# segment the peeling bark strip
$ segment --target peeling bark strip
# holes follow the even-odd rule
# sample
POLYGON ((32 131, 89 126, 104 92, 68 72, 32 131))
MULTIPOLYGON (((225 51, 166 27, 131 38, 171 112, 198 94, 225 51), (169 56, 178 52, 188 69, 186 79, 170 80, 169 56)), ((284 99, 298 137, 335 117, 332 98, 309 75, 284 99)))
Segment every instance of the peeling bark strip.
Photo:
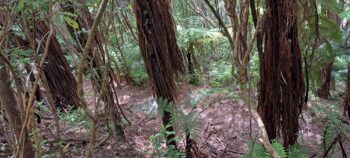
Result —
POLYGON ((297 0, 266 0, 266 7, 272 11, 266 18, 265 37, 265 45, 264 52, 260 58, 260 73, 261 79, 259 89, 259 102, 258 109, 266 128, 270 140, 278 137, 282 138, 284 147, 287 147, 296 142, 297 138, 297 133, 299 129, 299 115, 303 104, 304 86, 301 57, 301 53, 298 42, 297 17, 297 0))
MULTIPOLYGON (((153 82, 153 89, 154 93, 157 97, 161 97, 173 102, 176 95, 176 87, 174 81, 175 75, 179 72, 183 72, 184 67, 183 64, 183 60, 180 51, 176 42, 176 37, 174 29, 174 24, 170 12, 169 2, 165 0, 135 0, 134 11, 136 15, 140 49, 144 60, 146 69, 149 76, 153 82)), ((164 126, 169 125, 171 116, 170 112, 164 112, 163 121, 164 126)), ((176 136, 172 134, 167 137, 167 145, 173 145, 176 149, 176 142, 172 141, 168 141, 176 136)), ((168 131, 173 131, 173 127, 171 126, 165 129, 168 131)))

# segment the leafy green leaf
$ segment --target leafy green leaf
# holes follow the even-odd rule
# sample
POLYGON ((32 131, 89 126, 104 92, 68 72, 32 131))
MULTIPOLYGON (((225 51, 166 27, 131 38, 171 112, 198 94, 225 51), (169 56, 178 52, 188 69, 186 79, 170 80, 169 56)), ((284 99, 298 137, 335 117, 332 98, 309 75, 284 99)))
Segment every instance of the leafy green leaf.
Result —
POLYGON ((70 26, 75 29, 78 29, 79 27, 78 23, 74 20, 67 16, 64 16, 64 19, 66 23, 70 26))
POLYGON ((340 17, 344 19, 350 20, 348 19, 350 19, 350 11, 345 11, 341 13, 340 12, 339 17, 340 17))
POLYGON ((132 10, 133 8, 133 4, 131 3, 129 3, 127 7, 128 7, 128 9, 132 10))
POLYGON ((24 7, 24 3, 25 5, 24 0, 19 0, 17 6, 16 5, 16 10, 17 12, 21 11, 24 7))

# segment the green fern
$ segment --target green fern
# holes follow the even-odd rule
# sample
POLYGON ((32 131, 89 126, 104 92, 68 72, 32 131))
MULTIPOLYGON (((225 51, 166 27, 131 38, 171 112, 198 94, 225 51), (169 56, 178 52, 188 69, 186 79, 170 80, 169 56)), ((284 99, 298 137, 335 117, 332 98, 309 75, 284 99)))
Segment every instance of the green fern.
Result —
MULTIPOLYGON (((173 149, 169 148, 166 150, 162 148, 162 144, 164 147, 166 136, 175 134, 175 132, 171 132, 164 130, 169 126, 174 126, 181 127, 178 130, 177 135, 181 134, 179 133, 184 133, 183 137, 185 137, 189 134, 192 138, 196 138, 199 137, 200 133, 201 133, 202 125, 196 112, 190 112, 189 114, 185 114, 180 110, 176 108, 172 102, 164 98, 159 98, 157 99, 158 107, 158 113, 160 117, 164 116, 164 112, 170 112, 171 114, 170 124, 169 124, 165 127, 162 125, 159 132, 156 134, 150 137, 150 141, 152 142, 153 148, 153 153, 155 157, 181 157, 186 156, 183 154, 176 150, 171 150, 173 149)), ((173 141, 177 142, 181 139, 178 137, 176 137, 169 141, 173 141)))
MULTIPOLYGON (((285 149, 282 145, 282 144, 275 140, 272 141, 272 146, 279 155, 282 158, 307 158, 307 155, 305 150, 303 150, 304 148, 296 144, 297 145, 292 145, 289 149, 285 149)), ((271 158, 270 154, 266 151, 262 144, 255 142, 256 143, 250 142, 248 142, 249 150, 248 154, 241 157, 242 158, 271 158)))
POLYGON ((292 145, 288 150, 288 158, 308 158, 308 155, 306 154, 307 152, 305 147, 298 145, 300 144, 294 144, 296 145, 292 145))
POLYGON ((322 112, 326 115, 327 121, 323 131, 323 138, 322 138, 324 143, 321 146, 322 149, 327 149, 334 139, 340 135, 341 136, 345 135, 350 129, 350 127, 346 124, 345 124, 338 118, 342 117, 341 113, 338 107, 337 107, 333 105, 326 108, 319 108, 321 112, 322 112))

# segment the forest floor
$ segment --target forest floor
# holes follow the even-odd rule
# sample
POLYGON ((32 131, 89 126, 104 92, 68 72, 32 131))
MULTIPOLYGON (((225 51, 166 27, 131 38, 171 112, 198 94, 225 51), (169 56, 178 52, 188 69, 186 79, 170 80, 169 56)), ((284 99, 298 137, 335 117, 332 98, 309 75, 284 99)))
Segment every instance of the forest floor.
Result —
MULTIPOLYGON (((198 119, 201 123, 201 127, 198 132, 198 136, 194 138, 200 157, 224 157, 233 158, 245 155, 249 150, 248 143, 253 140, 258 141, 257 138, 259 131, 256 122, 250 115, 248 106, 243 103, 236 94, 234 87, 224 88, 212 88, 208 85, 194 86, 187 84, 181 84, 179 90, 179 95, 175 105, 184 112, 195 111, 198 113, 198 119)), ((161 124, 161 120, 157 113, 157 106, 152 98, 152 93, 149 86, 139 87, 128 86, 124 85, 118 92, 119 102, 127 118, 132 123, 125 125, 125 139, 117 138, 111 135, 107 140, 103 141, 109 135, 105 126, 105 120, 102 115, 98 124, 97 142, 103 142, 98 144, 94 150, 94 157, 98 158, 121 157, 125 158, 142 157, 152 157, 153 149, 150 141, 150 137, 158 133, 161 124)), ((321 149, 322 139, 322 135, 326 122, 326 117, 324 113, 312 107, 325 107, 333 105, 340 105, 340 100, 319 100, 315 101, 310 101, 308 108, 305 108, 300 121, 301 126, 299 143, 305 146, 309 157, 322 157, 323 151, 321 149)), ((90 124, 88 119, 83 120, 74 124, 66 118, 61 121, 61 136, 65 141, 65 147, 66 157, 75 157, 73 158, 85 157, 90 133, 89 126, 90 124)), ((53 138, 54 128, 53 119, 49 116, 43 118, 40 130, 43 138, 53 138)), ((42 157, 55 157, 51 141, 43 141, 42 151, 43 153, 42 157)), ((348 134, 343 140, 345 150, 350 152, 350 137, 348 134)), ((341 157, 340 147, 336 147, 332 152, 334 157, 341 157)), ((180 150, 184 151, 184 138, 178 142, 180 150)), ((88 99, 91 110, 93 106, 93 97, 91 94, 88 99)), ((91 86, 87 83, 84 88, 91 90, 91 86)), ((7 157, 6 154, 0 154, 0 157, 7 157)), ((178 132, 177 134, 183 137, 183 133, 178 132)))

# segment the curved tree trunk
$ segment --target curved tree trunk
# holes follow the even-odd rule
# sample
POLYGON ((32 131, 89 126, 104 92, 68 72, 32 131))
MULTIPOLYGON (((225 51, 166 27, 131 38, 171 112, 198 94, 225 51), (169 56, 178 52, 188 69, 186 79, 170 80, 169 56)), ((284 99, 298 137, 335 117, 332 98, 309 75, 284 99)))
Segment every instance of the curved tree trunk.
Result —
MULTIPOLYGON (((0 101, 4 108, 6 112, 11 128, 14 130, 16 137, 17 141, 20 137, 22 128, 22 122, 19 107, 19 105, 18 105, 12 89, 11 87, 11 83, 9 75, 5 69, 5 65, 1 59, 0 60, 0 101)), ((34 152, 32 147, 32 143, 29 136, 28 130, 25 127, 24 132, 24 144, 20 145, 21 146, 25 147, 19 150, 24 150, 18 152, 20 153, 19 157, 34 158, 34 152)))
POLYGON ((291 0, 285 1, 277 0, 266 0, 266 7, 271 13, 266 17, 265 36, 265 45, 264 52, 260 57, 260 73, 261 79, 259 85, 259 101, 258 110, 265 125, 270 140, 279 137, 283 139, 283 145, 286 147, 296 142, 297 138, 297 133, 299 129, 299 116, 303 104, 304 90, 304 85, 302 69, 301 54, 298 42, 297 17, 297 0, 291 0))
MULTIPOLYGON (((140 49, 144 60, 147 72, 152 81, 154 93, 157 97, 166 99, 173 103, 176 96, 176 88, 174 78, 178 71, 183 72, 183 60, 180 51, 176 42, 176 38, 173 21, 170 12, 169 2, 165 0, 136 0, 135 2, 134 11, 136 15, 140 49)), ((174 131, 173 127, 170 123, 171 113, 165 111, 162 119, 164 127, 166 127, 166 131, 173 133, 174 131)), ((173 139, 175 138, 175 134, 169 134, 167 137, 167 146, 173 146, 177 149, 176 143, 173 139)))

